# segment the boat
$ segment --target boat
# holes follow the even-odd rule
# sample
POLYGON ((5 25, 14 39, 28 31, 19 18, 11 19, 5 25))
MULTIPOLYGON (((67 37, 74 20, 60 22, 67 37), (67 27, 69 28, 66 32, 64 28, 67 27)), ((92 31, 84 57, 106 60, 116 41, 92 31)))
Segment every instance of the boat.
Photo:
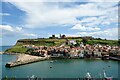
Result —
MULTIPOLYGON (((103 78, 101 74, 100 75, 100 79, 103 80, 113 80, 113 77, 108 77, 106 74, 105 70, 104 70, 103 74, 103 78)), ((85 80, 94 80, 96 79, 92 77, 89 72, 87 72, 85 78, 85 80)))
POLYGON ((107 80, 112 80, 113 77, 107 77, 105 70, 104 69, 103 76, 104 74, 104 79, 107 80))
POLYGON ((35 78, 35 76, 33 75, 29 78, 35 78))
POLYGON ((86 77, 86 80, 91 80, 92 78, 89 72, 87 72, 86 75, 85 79, 86 77))
POLYGON ((109 55, 104 55, 102 58, 102 60, 109 60, 109 55))
POLYGON ((30 77, 28 75, 28 80, 38 80, 38 78, 33 75, 30 77))
POLYGON ((50 63, 53 63, 55 61, 50 61, 50 63))
POLYGON ((57 61, 56 59, 55 61, 57 61))

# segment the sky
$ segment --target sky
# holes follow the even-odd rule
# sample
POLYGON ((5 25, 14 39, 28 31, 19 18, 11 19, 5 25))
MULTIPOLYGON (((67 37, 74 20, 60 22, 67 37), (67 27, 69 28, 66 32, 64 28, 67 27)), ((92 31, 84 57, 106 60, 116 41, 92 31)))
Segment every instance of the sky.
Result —
POLYGON ((22 0, 18 1, 12 0, 2 0, 0 3, 1 6, 0 11, 0 17, 1 21, 0 26, 0 41, 1 39, 0 45, 13 45, 15 44, 17 40, 21 39, 30 38, 45 38, 51 36, 52 34, 56 34, 56 36, 59 36, 59 34, 64 34, 67 36, 92 36, 96 38, 108 39, 113 40, 117 40, 118 38, 118 0, 84 0, 84 2, 81 0, 63 0, 65 1, 59 0, 50 0, 52 1, 44 0, 22 0))

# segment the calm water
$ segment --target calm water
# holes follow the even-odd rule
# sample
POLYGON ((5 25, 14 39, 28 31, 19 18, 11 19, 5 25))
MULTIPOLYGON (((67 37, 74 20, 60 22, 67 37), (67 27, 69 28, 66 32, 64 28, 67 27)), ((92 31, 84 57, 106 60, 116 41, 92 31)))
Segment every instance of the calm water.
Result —
POLYGON ((34 75, 38 77, 45 78, 64 78, 62 77, 67 78, 76 78, 80 77, 83 78, 86 74, 87 71, 89 71, 93 77, 99 78, 99 75, 100 73, 103 74, 103 69, 105 69, 108 76, 113 76, 114 78, 118 78, 118 62, 116 61, 109 61, 95 60, 91 60, 75 59, 68 59, 56 60, 52 63, 49 62, 52 60, 38 62, 30 64, 25 65, 12 68, 5 68, 5 64, 10 61, 14 61, 16 58, 16 56, 14 55, 7 55, 3 54, 5 55, 0 55, 1 58, 2 56, 2 65, 0 62, 0 64, 2 67, 2 77, 8 76, 9 77, 14 77, 14 76, 18 78, 23 78, 25 77, 34 75), (53 68, 50 68, 51 67, 53 68))
POLYGON ((13 46, 0 46, 0 52, 4 51, 9 48, 13 46))

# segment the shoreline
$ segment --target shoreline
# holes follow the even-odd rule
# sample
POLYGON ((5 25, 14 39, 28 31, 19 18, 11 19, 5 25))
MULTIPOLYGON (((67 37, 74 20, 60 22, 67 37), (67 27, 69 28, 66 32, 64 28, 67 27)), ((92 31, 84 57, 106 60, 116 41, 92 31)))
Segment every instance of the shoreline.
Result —
POLYGON ((120 60, 114 57, 112 58, 106 59, 102 59, 102 57, 98 58, 93 58, 95 57, 91 58, 87 58, 73 57, 53 57, 49 55, 42 57, 28 54, 18 53, 14 53, 0 52, 3 54, 13 55, 17 55, 16 60, 14 62, 10 62, 6 63, 5 67, 8 67, 9 68, 23 65, 32 63, 41 61, 45 60, 49 60, 52 59, 50 60, 59 59, 78 59, 91 60, 109 60, 120 61, 120 60))
MULTIPOLYGON (((102 57, 99 57, 99 58, 98 57, 97 58, 93 57, 93 58, 81 58, 81 57, 53 57, 49 55, 49 57, 50 59, 92 59, 92 60, 115 60, 111 58, 116 58, 116 57, 112 57, 112 56, 110 56, 110 59, 102 59, 102 57)), ((0 56, 1 54, 7 54, 7 55, 29 55, 30 56, 40 57, 40 56, 30 55, 30 54, 25 54, 25 53, 7 53, 7 52, 0 52, 0 56)), ((118 60, 118 61, 120 61, 118 60)), ((116 60, 116 59, 115 59, 116 60)))
POLYGON ((0 56, 2 54, 14 55, 21 54, 25 54, 23 53, 14 53, 10 52, 12 53, 4 52, 0 52, 0 56))

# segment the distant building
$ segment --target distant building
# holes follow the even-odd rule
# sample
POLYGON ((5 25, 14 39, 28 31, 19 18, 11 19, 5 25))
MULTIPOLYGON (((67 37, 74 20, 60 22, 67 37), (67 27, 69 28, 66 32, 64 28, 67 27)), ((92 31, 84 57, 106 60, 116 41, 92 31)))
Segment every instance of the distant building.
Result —
POLYGON ((74 40, 70 40, 69 43, 75 45, 76 43, 76 41, 74 40))
POLYGON ((69 45, 75 45, 76 43, 76 41, 74 40, 66 40, 66 44, 69 45))
POLYGON ((51 35, 53 36, 48 38, 51 39, 57 39, 59 38, 54 36, 56 35, 51 35))
POLYGON ((59 37, 62 39, 65 39, 66 37, 67 36, 63 34, 62 36, 61 33, 59 37))
POLYGON ((63 39, 67 37, 64 35, 61 36, 62 40, 63 39))
POLYGON ((60 35, 60 39, 62 37, 61 33, 60 35))

